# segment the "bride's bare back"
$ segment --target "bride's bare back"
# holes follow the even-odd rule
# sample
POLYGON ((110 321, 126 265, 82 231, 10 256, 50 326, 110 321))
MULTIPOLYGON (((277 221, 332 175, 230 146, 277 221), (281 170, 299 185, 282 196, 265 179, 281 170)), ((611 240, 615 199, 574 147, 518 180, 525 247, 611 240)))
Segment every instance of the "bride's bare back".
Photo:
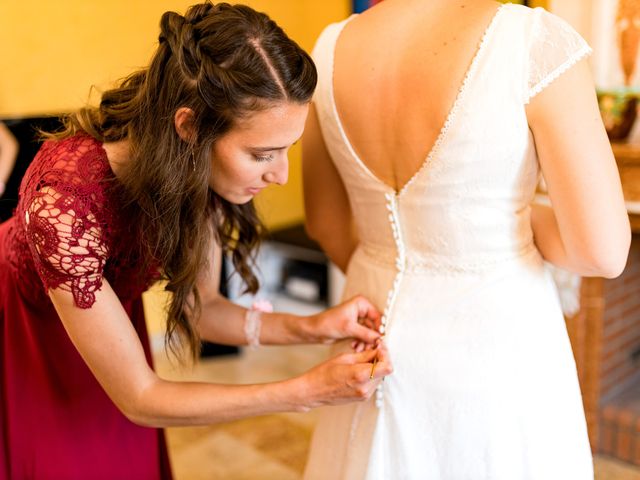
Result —
POLYGON ((380 180, 397 190, 401 189, 425 161, 442 129, 485 31, 500 5, 493 0, 387 1, 353 19, 342 32, 336 46, 334 70, 334 92, 337 109, 347 137, 361 160, 380 180))

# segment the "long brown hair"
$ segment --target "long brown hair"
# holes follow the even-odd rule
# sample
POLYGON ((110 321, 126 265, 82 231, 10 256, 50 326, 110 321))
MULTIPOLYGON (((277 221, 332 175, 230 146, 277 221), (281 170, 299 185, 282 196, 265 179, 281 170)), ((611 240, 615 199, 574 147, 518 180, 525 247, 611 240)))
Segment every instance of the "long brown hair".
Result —
POLYGON ((159 46, 148 68, 133 73, 117 87, 104 93, 98 108, 85 108, 65 118, 65 130, 55 135, 60 139, 84 130, 102 143, 128 139, 131 158, 117 178, 123 188, 130 224, 139 227, 145 269, 157 264, 167 282, 166 289, 172 293, 167 322, 167 342, 172 350, 176 333, 188 343, 194 356, 199 352, 199 337, 190 319, 198 320, 201 304, 196 285, 197 275, 207 267, 208 252, 212 249, 211 231, 225 252, 231 256, 235 268, 245 282, 247 291, 255 293, 260 285, 251 268, 252 252, 259 243, 262 227, 252 202, 237 206, 222 198, 208 187, 211 170, 211 154, 214 142, 231 129, 238 118, 282 101, 305 103, 310 101, 318 77, 311 58, 268 16, 243 5, 207 2, 189 7, 184 17, 174 12, 164 12, 160 24, 159 46), (178 136, 174 124, 175 112, 183 106, 193 110, 192 125, 194 134, 188 142, 178 136))

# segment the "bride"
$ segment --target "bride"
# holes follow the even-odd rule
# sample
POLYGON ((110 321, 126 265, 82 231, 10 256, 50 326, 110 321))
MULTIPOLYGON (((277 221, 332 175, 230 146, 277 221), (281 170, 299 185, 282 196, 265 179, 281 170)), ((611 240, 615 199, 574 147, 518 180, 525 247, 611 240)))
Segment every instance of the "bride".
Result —
POLYGON ((567 23, 543 10, 485 0, 387 0, 364 13, 327 27, 318 40, 313 54, 321 76, 303 143, 307 229, 347 276, 345 297, 361 292, 384 310, 383 327, 395 372, 367 403, 328 408, 321 417, 313 439, 305 479, 592 480, 593 467, 575 365, 555 288, 542 260, 584 276, 618 277, 625 265, 630 241, 630 230, 615 162, 600 117, 587 61, 591 48, 567 23), (541 172, 545 178, 553 208, 531 204, 541 172))

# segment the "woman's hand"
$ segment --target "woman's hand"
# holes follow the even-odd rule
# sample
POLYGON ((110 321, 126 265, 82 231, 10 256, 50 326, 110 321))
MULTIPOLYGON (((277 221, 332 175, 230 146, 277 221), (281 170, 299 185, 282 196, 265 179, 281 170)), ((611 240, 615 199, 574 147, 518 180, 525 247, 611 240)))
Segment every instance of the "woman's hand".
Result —
POLYGON ((315 367, 293 381, 298 383, 299 392, 303 395, 301 402, 304 410, 326 405, 335 405, 357 401, 363 401, 371 397, 383 377, 392 373, 392 368, 387 349, 381 342, 377 348, 356 353, 347 353, 336 356, 315 367), (373 361, 377 358, 375 369, 373 361))
POLYGON ((372 348, 377 344, 381 336, 379 332, 381 323, 381 314, 371 302, 362 296, 358 296, 330 309, 309 317, 310 335, 314 342, 330 344, 343 339, 353 339, 352 346, 357 352, 372 348))

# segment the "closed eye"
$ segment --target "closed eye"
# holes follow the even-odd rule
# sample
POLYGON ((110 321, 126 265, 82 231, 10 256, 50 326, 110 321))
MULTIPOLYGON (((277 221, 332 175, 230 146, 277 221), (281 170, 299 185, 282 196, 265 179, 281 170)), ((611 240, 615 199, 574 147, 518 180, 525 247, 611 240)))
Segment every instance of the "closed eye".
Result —
POLYGON ((270 161, 274 159, 274 155, 272 154, 267 154, 265 155, 254 155, 255 160, 259 162, 263 162, 270 161))

